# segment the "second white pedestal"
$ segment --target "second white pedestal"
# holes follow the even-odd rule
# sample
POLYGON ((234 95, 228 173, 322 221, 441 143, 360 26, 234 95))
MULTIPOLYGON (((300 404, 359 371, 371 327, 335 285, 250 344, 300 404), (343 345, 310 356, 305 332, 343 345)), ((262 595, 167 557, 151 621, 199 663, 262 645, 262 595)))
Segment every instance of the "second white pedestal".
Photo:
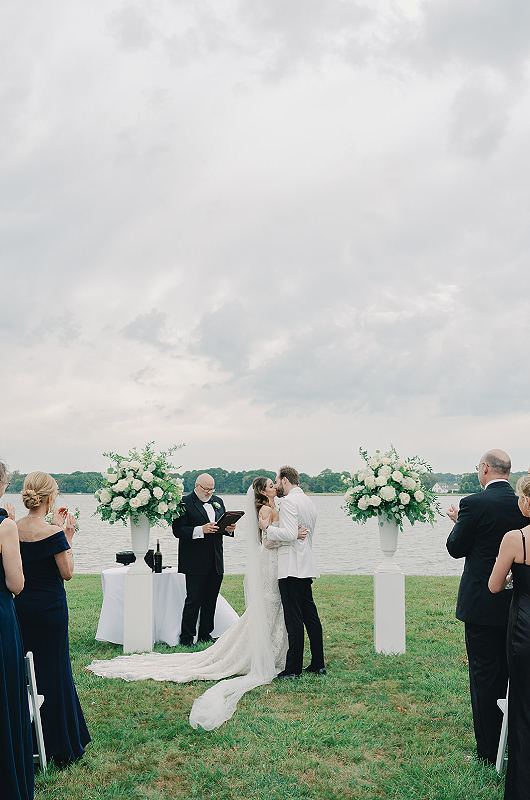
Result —
POLYGON ((123 632, 123 653, 148 652, 153 650, 154 636, 153 588, 153 574, 151 570, 138 572, 130 570, 125 577, 124 599, 123 632))
POLYGON ((376 652, 384 654, 404 654, 406 649, 405 628, 405 577, 403 572, 397 564, 384 562, 376 570, 374 576, 374 635, 376 652))

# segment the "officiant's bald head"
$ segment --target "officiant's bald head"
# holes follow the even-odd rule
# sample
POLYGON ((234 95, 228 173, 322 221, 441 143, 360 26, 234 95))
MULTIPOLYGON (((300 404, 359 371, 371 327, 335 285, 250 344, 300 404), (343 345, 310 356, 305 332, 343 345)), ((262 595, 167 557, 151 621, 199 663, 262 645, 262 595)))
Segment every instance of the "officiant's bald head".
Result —
POLYGON ((477 468, 478 476, 480 484, 484 487, 489 482, 495 480, 508 480, 511 470, 511 460, 508 454, 504 451, 500 449, 493 449, 486 452, 482 457, 477 468))
POLYGON ((195 483, 195 488, 194 490, 199 499, 204 502, 211 498, 215 490, 215 480, 209 473, 204 473, 197 476, 195 483))

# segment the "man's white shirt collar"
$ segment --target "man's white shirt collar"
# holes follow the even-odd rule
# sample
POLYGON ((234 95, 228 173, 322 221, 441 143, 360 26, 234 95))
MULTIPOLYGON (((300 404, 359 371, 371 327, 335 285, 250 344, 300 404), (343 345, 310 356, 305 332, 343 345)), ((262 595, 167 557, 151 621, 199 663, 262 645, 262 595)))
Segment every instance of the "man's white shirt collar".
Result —
POLYGON ((509 483, 508 479, 494 479, 490 481, 484 486, 484 490, 488 488, 491 484, 498 482, 505 482, 509 484, 509 483))

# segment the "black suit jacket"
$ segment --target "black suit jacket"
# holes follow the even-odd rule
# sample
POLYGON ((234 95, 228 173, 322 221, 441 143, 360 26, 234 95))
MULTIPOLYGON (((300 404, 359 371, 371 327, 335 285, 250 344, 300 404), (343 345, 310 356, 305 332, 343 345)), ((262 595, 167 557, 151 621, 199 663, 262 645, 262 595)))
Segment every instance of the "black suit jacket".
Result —
POLYGON ((494 594, 489 591, 487 584, 498 553, 501 541, 506 532, 523 527, 529 523, 519 510, 516 495, 507 480, 490 484, 484 491, 461 498, 458 518, 447 540, 446 546, 449 553, 455 558, 465 557, 464 569, 459 588, 456 612, 457 618, 465 622, 489 626, 506 626, 512 593, 508 590, 494 594))
MULTIPOLYGON (((174 536, 179 539, 178 566, 179 572, 192 575, 206 575, 213 569, 220 575, 224 575, 223 544, 223 536, 219 534, 207 534, 202 538, 192 539, 193 529, 197 526, 202 526, 210 521, 202 503, 193 490, 191 493, 183 497, 184 513, 173 521, 172 528, 174 536)), ((214 508, 216 521, 220 518, 225 511, 224 503, 220 497, 213 495, 210 501, 214 508)))

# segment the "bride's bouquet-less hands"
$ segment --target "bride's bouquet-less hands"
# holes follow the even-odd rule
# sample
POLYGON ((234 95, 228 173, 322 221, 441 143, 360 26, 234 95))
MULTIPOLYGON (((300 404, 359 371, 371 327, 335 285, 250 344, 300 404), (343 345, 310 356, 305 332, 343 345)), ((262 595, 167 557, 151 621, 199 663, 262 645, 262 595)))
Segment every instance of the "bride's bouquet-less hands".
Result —
POLYGON ((181 479, 170 474, 176 469, 169 461, 172 454, 183 445, 172 447, 157 454, 154 450, 154 443, 150 443, 142 450, 132 449, 127 457, 114 453, 105 453, 112 463, 104 474, 105 483, 95 494, 98 504, 96 511, 103 520, 113 524, 118 521, 128 524, 130 519, 136 522, 140 515, 145 515, 153 526, 165 522, 169 524, 182 513, 181 503, 184 487, 181 479))
POLYGON ((394 520, 402 531, 405 518, 411 523, 422 522, 434 523, 437 514, 443 516, 435 495, 422 479, 425 474, 432 472, 432 467, 417 456, 401 459, 395 449, 391 447, 390 451, 383 453, 377 449, 372 457, 362 447, 358 450, 365 464, 350 475, 344 476, 343 480, 348 487, 346 492, 344 509, 356 522, 365 523, 369 518, 383 514, 390 520, 394 520))

